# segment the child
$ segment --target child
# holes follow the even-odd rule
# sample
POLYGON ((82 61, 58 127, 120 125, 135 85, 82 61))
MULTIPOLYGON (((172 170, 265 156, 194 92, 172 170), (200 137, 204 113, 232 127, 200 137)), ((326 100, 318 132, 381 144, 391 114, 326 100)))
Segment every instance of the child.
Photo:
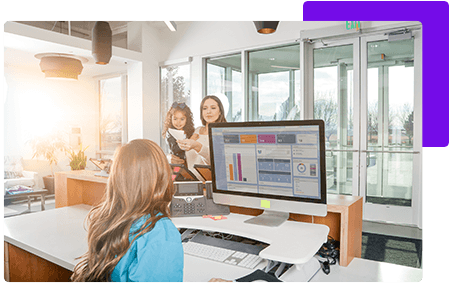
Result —
POLYGON ((140 139, 132 141, 118 149, 115 154, 102 203, 91 210, 87 216, 88 228, 88 251, 82 256, 82 260, 76 265, 71 280, 75 281, 182 281, 184 260, 180 233, 169 218, 169 205, 175 192, 171 178, 171 169, 161 148, 155 143, 149 140, 140 139))
POLYGON ((186 159, 185 151, 180 149, 175 137, 167 130, 170 128, 184 131, 186 139, 197 139, 198 135, 193 136, 195 130, 192 113, 189 107, 184 103, 173 102, 171 109, 167 113, 162 134, 162 136, 166 138, 166 141, 169 147, 169 151, 173 158, 168 160, 174 163, 185 163, 186 159))

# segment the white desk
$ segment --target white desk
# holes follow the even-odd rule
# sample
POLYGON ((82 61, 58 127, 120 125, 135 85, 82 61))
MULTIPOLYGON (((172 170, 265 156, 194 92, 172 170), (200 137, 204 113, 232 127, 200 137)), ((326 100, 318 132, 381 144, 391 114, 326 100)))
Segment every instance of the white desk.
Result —
POLYGON ((327 226, 319 224, 305 223, 293 221, 287 221, 278 227, 269 227, 258 225, 244 223, 245 220, 252 218, 252 216, 236 214, 229 214, 225 220, 213 220, 209 218, 187 217, 173 218, 172 220, 176 227, 181 228, 188 228, 222 232, 257 240, 269 244, 269 246, 260 252, 260 256, 265 259, 293 264, 303 264, 309 261, 320 248, 324 242, 326 242, 329 229, 327 226))
MULTIPOLYGON (((77 263, 76 258, 83 254, 87 251, 87 233, 83 227, 84 219, 92 206, 82 204, 4 219, 4 237, 5 241, 30 253, 71 271, 77 263)), ((304 264, 308 262, 326 239, 328 232, 328 227, 323 225, 288 221, 276 228, 268 228, 256 225, 243 223, 250 216, 230 214, 226 220, 216 221, 208 218, 194 217, 173 219, 174 224, 179 228, 183 227, 208 230, 234 234, 271 244, 260 253, 262 258, 278 261, 283 261, 287 263, 304 264)), ((197 281, 208 280, 213 277, 219 277, 233 279, 243 276, 252 272, 252 270, 185 255, 185 281, 197 281), (199 268, 205 271, 199 272, 199 268)))
MULTIPOLYGON (((77 262, 75 258, 85 253, 87 249, 86 232, 83 227, 83 222, 91 206, 86 204, 67 207, 13 217, 4 219, 4 240, 9 243, 44 259, 54 263, 68 270, 72 270, 77 262)), ((320 281, 337 282, 367 282, 378 281, 397 282, 420 281, 422 277, 422 270, 402 266, 356 258, 346 267, 335 265, 331 266, 331 273, 327 276, 320 270, 311 281, 316 282, 320 281)), ((186 255, 185 260, 185 281, 207 281, 211 278, 215 277, 227 279, 234 279, 250 273, 248 269, 186 255)), ((201 226, 192 224, 198 218, 178 218, 173 221, 180 226, 190 225, 201 226)), ((209 219, 211 224, 208 224, 208 228, 214 227, 218 229, 228 227, 225 220, 216 221, 209 219)), ((295 281, 295 274, 286 273, 280 278, 284 281, 295 281)), ((241 228, 234 228, 230 227, 226 230, 232 233, 236 231, 243 233, 249 229, 241 228)), ((272 241, 272 248, 276 245, 275 237, 260 236, 267 241, 272 241)), ((270 258, 273 250, 268 247, 264 255, 270 258)))

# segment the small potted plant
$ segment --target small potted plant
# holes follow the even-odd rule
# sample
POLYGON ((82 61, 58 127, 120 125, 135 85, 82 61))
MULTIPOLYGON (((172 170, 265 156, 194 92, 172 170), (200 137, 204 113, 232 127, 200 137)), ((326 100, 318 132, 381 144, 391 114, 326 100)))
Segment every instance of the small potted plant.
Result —
POLYGON ((45 187, 48 191, 49 194, 54 194, 54 174, 53 165, 57 166, 58 160, 58 156, 57 156, 59 152, 67 152, 68 148, 66 142, 60 134, 52 134, 47 136, 41 137, 37 137, 30 141, 33 153, 32 159, 36 158, 43 157, 47 160, 50 166, 51 170, 51 176, 44 176, 43 179, 45 187))
POLYGON ((75 150, 69 149, 67 152, 67 156, 68 156, 70 160, 69 164, 71 168, 71 170, 84 170, 86 166, 87 161, 87 157, 85 154, 86 149, 90 146, 88 146, 83 149, 81 143, 78 152, 74 151, 75 150))

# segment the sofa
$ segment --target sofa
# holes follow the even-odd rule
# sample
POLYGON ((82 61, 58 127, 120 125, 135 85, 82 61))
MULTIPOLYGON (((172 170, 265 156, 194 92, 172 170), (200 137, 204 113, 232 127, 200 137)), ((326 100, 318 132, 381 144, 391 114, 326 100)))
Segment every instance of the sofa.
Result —
POLYGON ((5 193, 7 188, 18 185, 21 185, 33 188, 38 187, 38 173, 31 171, 27 171, 23 169, 23 158, 20 156, 4 156, 4 185, 5 193))

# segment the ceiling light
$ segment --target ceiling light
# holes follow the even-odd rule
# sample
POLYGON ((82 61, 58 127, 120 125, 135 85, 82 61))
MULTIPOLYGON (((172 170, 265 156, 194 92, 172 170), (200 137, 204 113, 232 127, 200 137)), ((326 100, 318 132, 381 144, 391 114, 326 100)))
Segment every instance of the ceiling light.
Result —
POLYGON ((164 21, 167 26, 170 30, 171 31, 175 31, 177 30, 177 26, 175 22, 173 21, 164 21))
POLYGON ((270 34, 275 32, 277 28, 279 21, 254 21, 254 23, 258 32, 258 33, 265 34, 270 34))
POLYGON ((82 62, 86 62, 89 61, 85 58, 73 55, 68 54, 56 53, 43 53, 39 54, 36 54, 35 57, 40 60, 40 64, 41 71, 45 74, 45 78, 68 79, 77 80, 83 69, 82 62))
POLYGON ((112 55, 112 31, 110 27, 108 22, 101 21, 97 21, 94 26, 92 32, 92 54, 97 65, 98 64, 105 65, 109 63, 112 55))

